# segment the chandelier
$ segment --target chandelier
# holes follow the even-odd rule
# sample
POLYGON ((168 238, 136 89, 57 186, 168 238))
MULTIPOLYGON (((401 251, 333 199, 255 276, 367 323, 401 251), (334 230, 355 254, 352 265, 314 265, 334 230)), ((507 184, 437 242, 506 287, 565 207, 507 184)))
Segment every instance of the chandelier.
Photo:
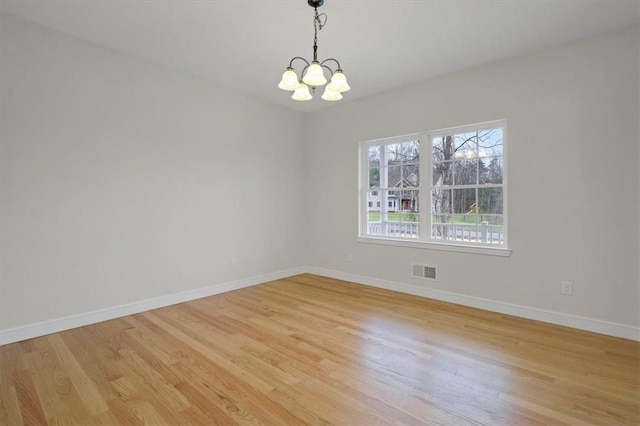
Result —
POLYGON ((314 32, 313 59, 311 62, 301 57, 296 57, 292 58, 282 77, 278 87, 283 90, 294 92, 291 98, 298 101, 306 101, 312 99, 312 95, 318 87, 327 84, 327 80, 324 74, 324 70, 327 69, 331 77, 329 84, 325 87, 322 99, 329 101, 337 101, 343 98, 342 93, 348 91, 350 87, 342 70, 339 62, 334 58, 329 58, 319 62, 317 58, 317 39, 318 31, 322 29, 325 25, 327 20, 327 15, 323 13, 318 15, 318 7, 323 6, 324 0, 307 0, 309 6, 313 7, 315 12, 314 19, 314 32), (300 79, 293 66, 294 61, 301 61, 305 64, 300 74, 303 77, 300 79), (335 67, 335 71, 327 64, 332 63, 335 67))

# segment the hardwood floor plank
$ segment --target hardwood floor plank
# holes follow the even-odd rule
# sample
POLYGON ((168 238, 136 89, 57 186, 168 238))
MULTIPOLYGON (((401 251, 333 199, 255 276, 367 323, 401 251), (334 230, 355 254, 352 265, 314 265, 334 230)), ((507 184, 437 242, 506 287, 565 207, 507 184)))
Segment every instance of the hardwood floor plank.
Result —
POLYGON ((2 392, 2 396, 0 398, 0 424, 9 425, 23 425, 22 417, 20 413, 20 404, 16 390, 12 383, 3 381, 0 381, 0 388, 2 392))
POLYGON ((305 274, 0 347, 0 424, 133 425, 255 424, 260 425, 556 425, 640 425, 640 343, 321 277, 305 274))
POLYGON ((64 368, 51 343, 53 335, 36 338, 33 343, 36 350, 28 353, 23 357, 24 366, 29 373, 39 397, 40 404, 49 424, 83 424, 92 422, 90 407, 86 405, 87 400, 83 399, 71 380, 71 376, 64 368))
POLYGON ((0 388, 0 424, 13 425, 22 425, 23 421, 17 392, 13 382, 13 374, 23 369, 21 360, 23 353, 19 344, 15 344, 4 346, 0 352, 0 388))
POLYGON ((122 350, 123 361, 128 364, 138 377, 138 383, 142 385, 146 391, 141 394, 151 393, 166 407, 171 411, 178 413, 189 407, 189 403, 182 394, 178 392, 172 384, 166 381, 162 374, 159 373, 132 349, 126 350, 122 350))
POLYGON ((231 413, 241 411, 236 407, 231 408, 216 395, 217 399, 210 397, 214 394, 207 392, 205 393, 201 392, 188 382, 184 381, 176 385, 176 389, 189 401, 191 406, 197 407, 198 413, 202 415, 210 421, 216 424, 227 425, 234 424, 233 417, 231 413), (224 410, 218 407, 225 407, 224 410))
POLYGON ((104 412, 108 411, 108 406, 102 398, 91 379, 79 364, 73 354, 59 335, 55 334, 46 337, 56 353, 58 360, 61 364, 60 368, 69 375, 71 382, 78 392, 79 397, 92 415, 98 415, 104 412))
POLYGON ((143 397, 135 397, 137 398, 125 399, 116 398, 110 401, 110 405, 119 423, 125 425, 174 425, 179 422, 172 415, 169 420, 162 416, 157 410, 161 408, 160 406, 151 404, 149 400, 143 397))
POLYGON ((23 423, 31 425, 44 425, 48 424, 46 417, 44 413, 32 379, 32 375, 27 371, 24 370, 13 374, 13 381, 20 406, 23 423))

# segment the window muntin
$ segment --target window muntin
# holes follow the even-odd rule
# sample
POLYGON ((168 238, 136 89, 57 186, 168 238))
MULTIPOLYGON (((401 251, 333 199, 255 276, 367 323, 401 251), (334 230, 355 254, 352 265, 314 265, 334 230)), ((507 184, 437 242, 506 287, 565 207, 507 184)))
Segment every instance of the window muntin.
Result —
POLYGON ((505 248, 507 243, 505 173, 506 122, 499 121, 485 124, 467 126, 429 133, 368 142, 362 144, 363 193, 366 198, 361 205, 366 206, 361 213, 360 236, 406 241, 501 248, 505 248), (427 204, 420 206, 419 199, 427 200, 427 204), (430 169, 431 173, 419 173, 430 169))

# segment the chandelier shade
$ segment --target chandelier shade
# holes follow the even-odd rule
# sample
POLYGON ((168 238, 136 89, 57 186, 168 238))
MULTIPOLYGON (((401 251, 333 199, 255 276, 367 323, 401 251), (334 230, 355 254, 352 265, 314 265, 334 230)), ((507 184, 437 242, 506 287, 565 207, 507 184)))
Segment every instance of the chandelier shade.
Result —
POLYGON ((345 76, 342 70, 338 69, 333 75, 329 84, 328 88, 332 88, 330 89, 341 93, 350 90, 350 86, 348 84, 345 76))
POLYGON ((295 90, 300 86, 299 82, 298 77, 296 73, 292 67, 288 67, 286 71, 284 72, 281 80, 278 86, 280 89, 290 91, 295 90))
POLYGON ((288 91, 294 91, 292 99, 300 101, 306 101, 311 99, 317 88, 326 85, 325 90, 321 98, 327 101, 337 101, 343 98, 342 93, 351 89, 337 59, 333 58, 329 58, 322 61, 318 61, 317 54, 317 38, 318 32, 325 26, 327 19, 326 14, 319 14, 317 8, 324 4, 324 0, 308 0, 308 5, 314 8, 314 33, 313 58, 311 62, 304 58, 297 56, 291 59, 289 65, 284 72, 278 87, 283 90, 288 91), (300 62, 305 63, 299 75, 293 66, 294 62, 300 62), (327 79, 326 71, 329 75, 330 83, 327 79), (330 64, 334 66, 333 69, 330 64))
POLYGON ((303 82, 313 87, 318 87, 326 84, 327 80, 324 75, 322 66, 320 66, 317 62, 313 62, 307 69, 303 78, 303 82))
POLYGON ((311 100, 312 96, 307 85, 303 83, 299 83, 298 88, 295 89, 295 91, 291 97, 293 99, 299 101, 304 101, 311 100))
POLYGON ((331 90, 330 86, 326 86, 323 94, 321 98, 326 101, 337 101, 342 99, 343 97, 341 93, 337 91, 331 90))

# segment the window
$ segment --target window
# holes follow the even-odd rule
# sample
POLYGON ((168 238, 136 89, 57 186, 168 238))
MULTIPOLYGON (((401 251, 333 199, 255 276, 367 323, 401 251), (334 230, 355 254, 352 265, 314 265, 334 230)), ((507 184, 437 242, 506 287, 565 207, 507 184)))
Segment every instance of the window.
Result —
POLYGON ((360 211, 360 236, 362 241, 451 249, 497 254, 493 249, 500 249, 504 252, 507 246, 506 177, 506 122, 500 121, 361 143, 361 206, 367 206, 360 211), (372 200, 378 200, 376 209, 372 208, 372 200))

